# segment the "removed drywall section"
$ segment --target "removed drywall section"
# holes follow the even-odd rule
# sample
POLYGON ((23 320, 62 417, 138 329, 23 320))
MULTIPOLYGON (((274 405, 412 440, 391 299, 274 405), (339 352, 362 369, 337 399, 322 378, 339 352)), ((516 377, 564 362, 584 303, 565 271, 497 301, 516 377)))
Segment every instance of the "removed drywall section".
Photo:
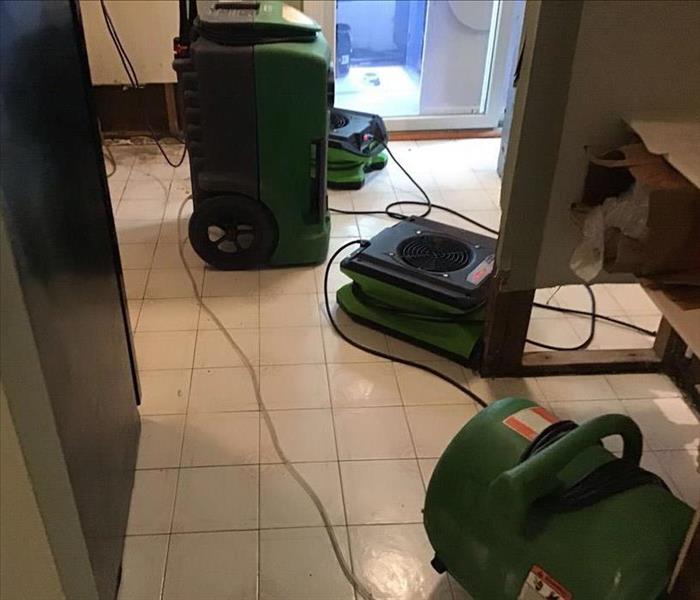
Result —
MULTIPOLYGON (((549 201, 549 207, 537 269, 536 287, 579 282, 567 266, 572 251, 579 239, 579 232, 570 215, 570 204, 580 199, 587 166, 585 146, 617 146, 624 142, 628 134, 620 115, 640 114, 652 110, 672 116, 697 110, 700 97, 700 45, 697 41, 700 28, 700 7, 695 0, 682 1, 650 1, 584 2, 556 168, 549 201)), ((619 281, 628 279, 625 275, 605 276, 604 281, 619 281)))

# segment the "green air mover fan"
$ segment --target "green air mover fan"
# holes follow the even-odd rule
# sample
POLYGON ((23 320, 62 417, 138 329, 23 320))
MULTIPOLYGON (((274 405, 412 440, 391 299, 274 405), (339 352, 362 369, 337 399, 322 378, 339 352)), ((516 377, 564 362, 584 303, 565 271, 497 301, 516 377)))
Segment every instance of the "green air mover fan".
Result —
POLYGON ((341 270, 354 281, 337 291, 337 302, 353 320, 466 365, 472 365, 483 331, 484 308, 494 264, 495 239, 418 217, 411 217, 381 232, 366 246, 356 251, 341 262, 341 270))
POLYGON ((330 112, 330 121, 327 180, 329 188, 338 189, 358 189, 363 186, 367 172, 384 169, 387 162, 387 155, 383 148, 388 136, 381 116, 347 110, 334 108, 330 112))
POLYGON ((426 532, 436 555, 431 564, 441 573, 446 571, 476 600, 661 600, 668 597, 666 590, 693 516, 693 510, 670 492, 662 480, 639 466, 644 444, 639 427, 629 417, 619 414, 602 415, 581 424, 560 420, 543 407, 523 398, 507 398, 496 401, 469 420, 446 447, 433 472, 427 490, 423 515, 426 532), (617 458, 601 443, 614 435, 623 441, 622 458, 617 458))

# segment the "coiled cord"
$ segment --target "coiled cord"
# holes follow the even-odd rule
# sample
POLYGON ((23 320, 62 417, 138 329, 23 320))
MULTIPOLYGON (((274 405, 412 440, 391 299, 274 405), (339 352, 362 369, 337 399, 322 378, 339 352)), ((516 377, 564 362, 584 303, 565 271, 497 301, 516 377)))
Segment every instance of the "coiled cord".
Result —
MULTIPOLYGON (((666 483, 658 476, 625 459, 615 458, 600 465, 569 487, 544 497, 538 501, 538 505, 546 511, 559 513, 579 510, 595 504, 613 495, 644 485, 656 485, 668 490, 666 483)), ((523 463, 552 445, 579 426, 574 422, 567 419, 551 424, 535 437, 520 457, 519 463, 523 463)))

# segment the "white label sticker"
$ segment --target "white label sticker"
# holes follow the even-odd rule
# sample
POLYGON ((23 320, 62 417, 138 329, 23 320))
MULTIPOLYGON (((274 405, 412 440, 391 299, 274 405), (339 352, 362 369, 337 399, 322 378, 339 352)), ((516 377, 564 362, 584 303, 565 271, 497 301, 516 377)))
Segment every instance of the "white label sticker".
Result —
POLYGON ((539 406, 529 407, 512 414, 503 421, 505 425, 523 437, 530 441, 534 440, 541 432, 554 423, 560 420, 544 408, 539 406))
POLYGON ((550 575, 539 566, 534 565, 528 574, 524 582, 520 593, 517 600, 573 600, 573 595, 550 575))

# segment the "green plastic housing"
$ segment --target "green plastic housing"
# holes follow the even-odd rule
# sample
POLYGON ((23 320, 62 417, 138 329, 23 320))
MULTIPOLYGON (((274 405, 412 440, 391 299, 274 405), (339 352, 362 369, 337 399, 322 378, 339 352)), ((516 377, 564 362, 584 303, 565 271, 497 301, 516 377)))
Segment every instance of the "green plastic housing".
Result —
MULTIPOLYGON (((468 366, 472 364, 475 349, 483 334, 485 309, 479 308, 470 312, 463 320, 448 323, 424 320, 401 315, 395 311, 378 308, 365 302, 353 292, 353 284, 347 284, 339 289, 336 294, 337 303, 353 320, 468 366)), ((364 293, 374 298, 382 299, 385 303, 413 312, 440 315, 456 314, 459 310, 426 297, 355 272, 343 270, 345 274, 352 278, 362 289, 364 293)))
POLYGON ((185 52, 175 58, 173 66, 178 75, 189 155, 195 214, 211 199, 230 204, 230 219, 236 218, 236 203, 248 206, 263 205, 260 233, 265 240, 265 252, 256 266, 318 264, 325 260, 330 236, 330 220, 327 203, 327 151, 332 83, 331 53, 319 25, 299 11, 276 0, 235 3, 199 0, 197 17, 192 26, 192 40, 185 52))
POLYGON ((362 157, 342 149, 330 146, 328 152, 328 187, 338 189, 360 189, 363 185, 368 172, 384 169, 388 161, 387 153, 383 151, 372 156, 362 157))
POLYGON ((258 119, 259 170, 260 198, 273 212, 278 224, 279 235, 277 247, 270 260, 272 265, 315 264, 323 262, 327 253, 330 235, 330 217, 328 213, 325 186, 325 144, 327 144, 329 115, 325 88, 330 61, 330 52, 324 36, 319 31, 314 42, 260 44, 255 46, 255 79, 258 114, 265 117, 258 119), (319 184, 312 177, 317 159, 324 161, 320 171, 324 176, 322 198, 315 198, 314 186, 319 184))
POLYGON ((428 487, 424 512, 424 525, 437 557, 475 600, 518 600, 526 577, 534 565, 543 569, 569 592, 573 600, 657 600, 663 597, 694 511, 661 486, 644 485, 613 495, 591 506, 576 511, 551 513, 536 503, 537 499, 574 483, 600 465, 615 458, 598 442, 611 435, 621 435, 625 444, 624 457, 638 464, 642 451, 642 437, 636 424, 625 415, 608 415, 591 420, 519 465, 519 458, 530 441, 504 424, 504 420, 522 409, 538 406, 529 400, 510 398, 497 401, 470 420, 450 443, 437 464, 428 487))

